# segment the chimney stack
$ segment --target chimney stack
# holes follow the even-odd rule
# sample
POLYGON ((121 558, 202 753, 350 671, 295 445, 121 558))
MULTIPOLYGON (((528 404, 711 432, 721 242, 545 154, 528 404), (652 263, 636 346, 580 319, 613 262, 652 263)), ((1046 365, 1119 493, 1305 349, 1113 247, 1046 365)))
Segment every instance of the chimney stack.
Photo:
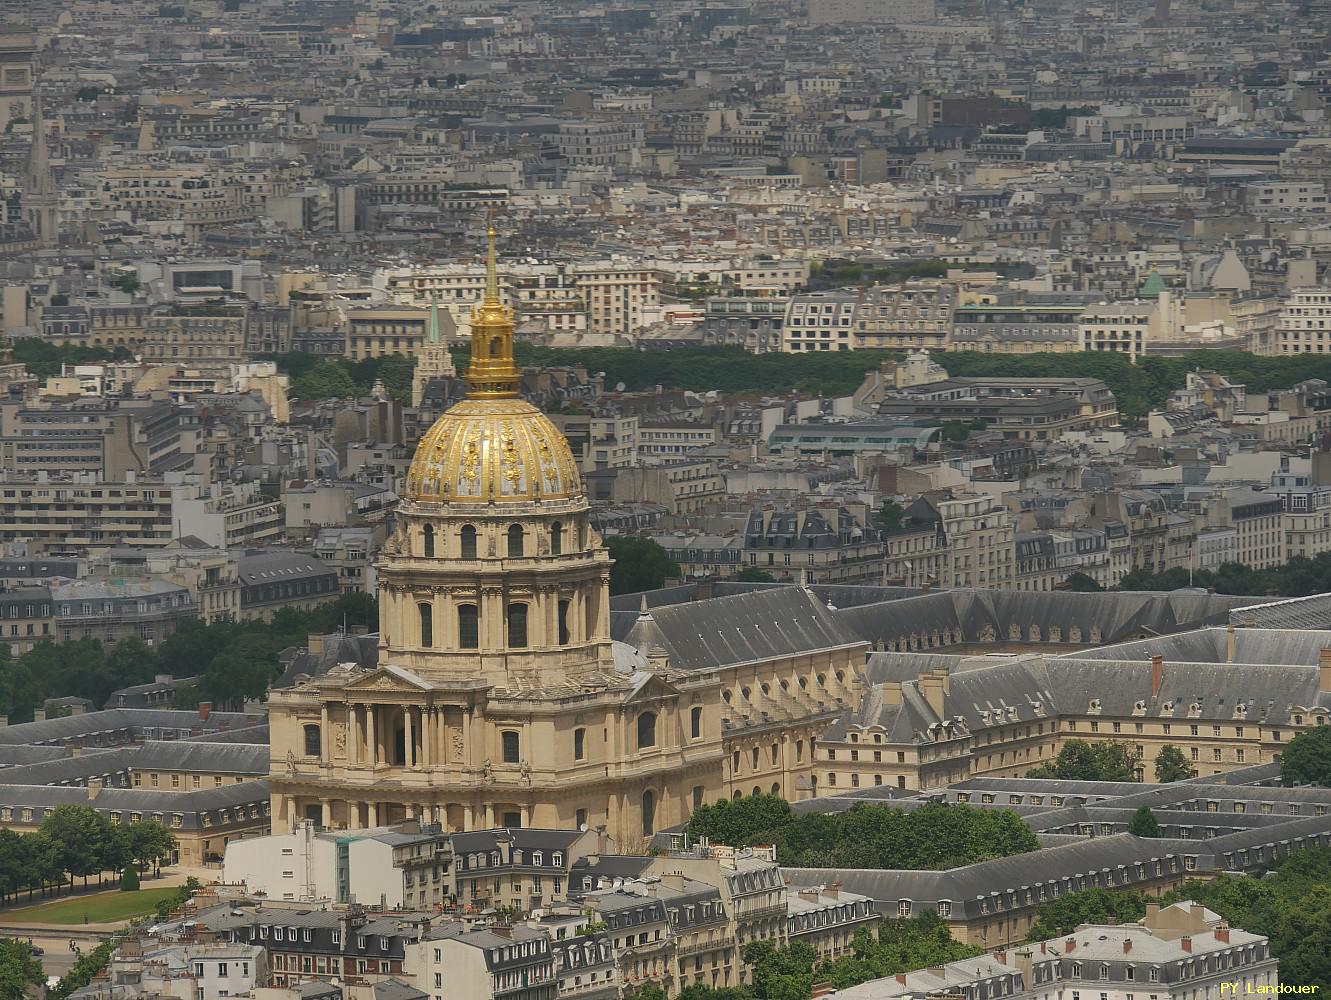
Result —
POLYGON ((1186 953, 1192 953, 1192 940, 1191 936, 1185 935, 1180 938, 1180 943, 1182 950, 1186 953))
POLYGON ((1228 927, 1217 927, 1214 932, 1217 942, 1228 944, 1230 941, 1230 933, 1228 927))
POLYGON ((1074 937, 1070 937, 1065 940, 1065 953, 1070 953, 1075 950, 1077 941, 1074 937))
POLYGON ((903 974, 896 974, 895 979, 898 984, 904 986, 907 984, 907 977, 903 974))
POLYGON ((103 786, 103 782, 101 778, 89 778, 87 786, 87 796, 90 801, 96 799, 102 790, 103 786))
POLYGON ((1331 647, 1324 647, 1319 650, 1318 658, 1319 676, 1318 691, 1323 692, 1331 692, 1331 647))
POLYGON ((1234 663, 1236 656, 1236 635, 1235 628, 1232 622, 1227 625, 1226 636, 1226 663, 1234 663))
POLYGON ((208 701, 200 701, 198 708, 198 712, 199 720, 203 722, 207 721, 211 713, 213 706, 212 702, 208 701))
POLYGON ((1123 952, 1126 954, 1131 952, 1132 948, 1132 940, 1129 938, 1125 938, 1123 942, 1123 952))
POLYGON ((33 722, 46 721, 46 712, 44 708, 42 709, 34 709, 33 716, 33 722))
POLYGON ((1164 670, 1164 661, 1162 655, 1152 655, 1151 660, 1151 694, 1152 698, 1158 697, 1163 682, 1164 670))

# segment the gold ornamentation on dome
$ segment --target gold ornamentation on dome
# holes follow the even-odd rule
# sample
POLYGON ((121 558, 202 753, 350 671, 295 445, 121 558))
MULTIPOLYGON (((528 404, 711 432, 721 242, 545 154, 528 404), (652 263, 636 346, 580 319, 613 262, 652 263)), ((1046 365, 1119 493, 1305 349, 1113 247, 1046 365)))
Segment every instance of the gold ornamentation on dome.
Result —
POLYGON ((503 476, 508 485, 507 493, 512 494, 520 492, 523 475, 522 465, 518 450, 515 444, 513 427, 511 423, 504 423, 501 438, 501 459, 503 466, 503 476))

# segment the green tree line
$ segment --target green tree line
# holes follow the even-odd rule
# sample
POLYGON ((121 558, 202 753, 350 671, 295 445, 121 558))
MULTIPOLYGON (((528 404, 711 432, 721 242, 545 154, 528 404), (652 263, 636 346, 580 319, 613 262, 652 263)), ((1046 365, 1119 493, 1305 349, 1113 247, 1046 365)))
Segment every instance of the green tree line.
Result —
MULTIPOLYGON (((780 947, 769 941, 753 941, 743 948, 743 958, 753 969, 750 983, 732 987, 689 986, 681 991, 677 1000, 808 1000, 816 983, 827 983, 838 990, 895 974, 983 955, 983 949, 955 941, 944 922, 932 912, 919 917, 880 920, 877 937, 864 928, 854 934, 849 952, 834 960, 821 960, 813 946, 800 942, 780 947)), ((648 985, 626 994, 626 1000, 667 1000, 660 986, 648 985)))
MULTIPOLYGON (((883 351, 821 352, 810 354, 752 354, 734 347, 703 347, 657 352, 620 348, 547 348, 518 343, 515 349, 519 365, 545 367, 584 364, 591 372, 604 372, 609 387, 622 382, 630 392, 661 387, 736 394, 787 391, 841 395, 852 393, 862 382, 865 372, 895 354, 883 351)), ((1013 355, 972 352, 938 352, 934 357, 952 376, 1083 377, 1102 378, 1114 392, 1123 417, 1134 420, 1162 407, 1170 394, 1184 385, 1186 373, 1199 368, 1216 369, 1255 392, 1286 388, 1311 377, 1331 380, 1331 356, 1263 357, 1236 351, 1193 351, 1176 358, 1145 357, 1133 366, 1123 354, 1104 352, 1013 355)), ((398 355, 355 362, 294 353, 268 356, 293 378, 293 393, 303 399, 341 398, 368 393, 378 377, 391 395, 408 400, 413 360, 398 355)), ((465 370, 470 351, 462 347, 452 352, 459 371, 465 370)))
MULTIPOLYGON (((1188 900, 1202 904, 1220 915, 1232 926, 1269 938, 1273 955, 1279 960, 1281 982, 1316 986, 1321 994, 1331 988, 1331 887, 1331 848, 1316 848, 1296 852, 1262 877, 1222 875, 1209 882, 1189 881, 1160 898, 1162 905, 1188 900)), ((1129 922, 1143 918, 1149 897, 1137 891, 1114 891, 1098 888, 1066 895, 1041 907, 1026 939, 1033 942, 1062 936, 1084 923, 1129 922)))
POLYGON ((1036 850, 1039 843, 1033 831, 1011 810, 982 810, 963 805, 933 803, 909 812, 886 805, 860 803, 841 814, 793 813, 788 802, 774 795, 759 795, 701 806, 692 813, 686 830, 694 840, 705 836, 712 842, 734 846, 775 845, 782 863, 792 867, 902 869, 920 870, 945 869, 1036 850))
POLYGON ((1276 568, 1258 570, 1239 563, 1224 564, 1215 570, 1176 568, 1159 573, 1135 570, 1124 577, 1117 586, 1120 591, 1156 591, 1173 590, 1191 586, 1211 589, 1220 594, 1243 596, 1268 596, 1299 597, 1331 590, 1331 551, 1311 557, 1298 556, 1276 568))
POLYGON ((28 721, 47 698, 77 696, 89 698, 99 709, 113 690, 152 681, 158 674, 200 678, 194 688, 178 692, 177 707, 191 707, 202 700, 219 707, 239 707, 247 698, 261 697, 279 670, 278 653, 289 647, 303 645, 310 634, 331 632, 343 624, 377 628, 377 601, 365 594, 347 594, 314 609, 281 609, 270 622, 225 620, 208 624, 187 618, 158 646, 151 648, 137 638, 126 638, 109 647, 94 639, 42 642, 18 657, 11 657, 9 647, 0 643, 0 714, 8 714, 11 723, 28 721))
POLYGON ((38 830, 22 834, 8 828, 0 830, 0 902, 12 900, 25 893, 29 896, 82 878, 86 884, 89 877, 107 872, 119 874, 131 866, 142 872, 169 859, 176 846, 176 838, 167 827, 154 819, 113 826, 106 816, 88 805, 64 804, 49 812, 38 830))

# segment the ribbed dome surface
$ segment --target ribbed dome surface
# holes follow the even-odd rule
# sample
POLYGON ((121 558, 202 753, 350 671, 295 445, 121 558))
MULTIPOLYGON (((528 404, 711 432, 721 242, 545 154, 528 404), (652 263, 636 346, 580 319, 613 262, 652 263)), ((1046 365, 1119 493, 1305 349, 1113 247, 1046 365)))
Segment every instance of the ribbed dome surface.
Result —
POLYGON ((578 468, 565 437, 547 417, 528 402, 517 398, 463 400, 444 413, 421 439, 407 475, 405 493, 407 500, 458 504, 572 499, 583 494, 578 468))

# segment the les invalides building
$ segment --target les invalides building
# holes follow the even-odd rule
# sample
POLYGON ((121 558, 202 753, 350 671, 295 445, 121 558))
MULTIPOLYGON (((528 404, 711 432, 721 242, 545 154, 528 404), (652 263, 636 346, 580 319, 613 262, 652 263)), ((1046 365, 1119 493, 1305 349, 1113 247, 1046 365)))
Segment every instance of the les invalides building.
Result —
POLYGON ((611 613, 608 554, 593 526, 577 465, 563 434, 519 393, 520 373, 513 360, 513 316, 499 299, 492 228, 486 296, 474 313, 467 397, 442 415, 417 445, 396 523, 378 566, 380 618, 378 667, 339 665, 270 696, 272 816, 277 831, 307 819, 329 829, 356 829, 416 818, 454 831, 509 826, 605 828, 624 848, 685 819, 696 804, 761 791, 798 798, 812 793, 813 740, 852 702, 867 647, 805 589, 790 587, 663 608, 611 613))

